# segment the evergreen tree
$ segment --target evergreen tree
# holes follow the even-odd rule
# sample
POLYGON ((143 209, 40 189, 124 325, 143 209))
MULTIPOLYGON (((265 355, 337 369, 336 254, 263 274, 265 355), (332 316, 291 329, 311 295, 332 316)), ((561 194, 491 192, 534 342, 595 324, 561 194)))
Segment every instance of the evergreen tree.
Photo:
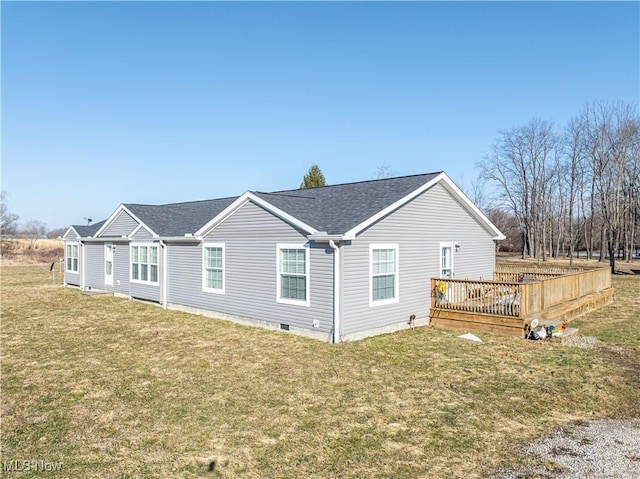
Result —
POLYGON ((300 189, 317 187, 326 186, 326 182, 325 178, 320 169, 318 165, 312 165, 308 172, 304 175, 303 180, 300 186, 300 189))

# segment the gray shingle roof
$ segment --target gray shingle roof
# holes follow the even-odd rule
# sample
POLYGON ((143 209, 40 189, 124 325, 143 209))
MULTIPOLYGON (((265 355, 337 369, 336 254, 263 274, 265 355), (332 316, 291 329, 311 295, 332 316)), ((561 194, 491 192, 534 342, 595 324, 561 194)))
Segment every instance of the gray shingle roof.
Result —
POLYGON ((93 236, 100 228, 104 224, 106 220, 102 220, 102 221, 88 225, 72 225, 73 227, 80 236, 83 237, 93 236))
POLYGON ((301 189, 267 193, 255 192, 257 196, 313 227, 319 231, 325 231, 329 234, 341 234, 346 232, 406 196, 437 176, 440 172, 434 173, 352 183, 307 189, 301 189))
MULTIPOLYGON (((262 192, 251 192, 255 195, 279 209, 319 231, 323 231, 329 234, 343 234, 416 190, 440 174, 434 173, 333 185, 323 187, 280 191, 268 193, 262 192)), ((159 236, 182 236, 195 233, 212 219, 235 201, 239 197, 231 197, 218 199, 160 205, 123 204, 128 209, 159 236)), ((78 232, 83 228, 82 236, 89 236, 96 232, 105 221, 89 226, 74 226, 78 232)))
POLYGON ((127 208, 157 234, 161 236, 184 236, 187 232, 192 234, 229 206, 237 197, 161 205, 123 204, 127 208))

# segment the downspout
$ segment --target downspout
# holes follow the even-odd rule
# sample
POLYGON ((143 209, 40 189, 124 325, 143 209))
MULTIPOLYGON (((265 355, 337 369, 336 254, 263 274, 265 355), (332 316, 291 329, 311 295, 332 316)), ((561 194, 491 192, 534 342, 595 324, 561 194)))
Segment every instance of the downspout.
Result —
POLYGON ((340 250, 333 240, 329 240, 329 244, 334 251, 334 313, 333 336, 333 343, 337 343, 340 342, 340 312, 341 298, 340 291, 341 287, 340 250))
POLYGON ((84 250, 85 244, 81 241, 79 241, 79 254, 81 254, 81 266, 80 283, 80 287, 81 291, 85 291, 85 254, 84 250))
POLYGON ((163 309, 167 310, 167 289, 168 291, 167 284, 168 282, 167 277, 167 247, 166 243, 162 240, 160 240, 159 243, 161 247, 163 252, 162 259, 163 262, 162 267, 162 305, 163 309))

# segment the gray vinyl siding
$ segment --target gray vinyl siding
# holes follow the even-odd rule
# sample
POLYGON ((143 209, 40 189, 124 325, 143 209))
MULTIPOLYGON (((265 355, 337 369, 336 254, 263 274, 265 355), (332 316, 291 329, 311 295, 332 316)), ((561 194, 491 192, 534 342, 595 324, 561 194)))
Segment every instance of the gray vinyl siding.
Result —
POLYGON ((478 223, 441 185, 437 184, 410 202, 376 223, 359 235, 351 244, 343 247, 343 269, 342 334, 346 335, 395 324, 407 323, 413 313, 418 319, 428 316, 430 305, 430 278, 440 276, 440 242, 459 242, 461 251, 453 253, 455 278, 492 278, 494 271, 494 244, 490 232, 478 223), (399 302, 370 307, 370 247, 372 243, 398 243, 399 302))
POLYGON ((142 227, 132 237, 132 241, 151 241, 153 237, 152 235, 146 228, 142 227))
POLYGON ((68 235, 64 238, 66 242, 67 241, 73 242, 78 240, 79 238, 78 234, 76 233, 75 229, 71 229, 68 233, 68 235))
POLYGON ((333 320, 333 251, 326 246, 315 246, 310 249, 310 306, 285 304, 276 302, 277 272, 277 243, 307 244, 306 235, 259 206, 249 202, 220 224, 206 237, 205 242, 225 243, 225 294, 218 294, 202 291, 202 257, 203 245, 198 243, 173 243, 168 245, 168 302, 276 324, 283 323, 296 327, 322 332, 330 332, 333 320), (314 319, 319 321, 320 328, 313 328, 314 319))
POLYGON ((139 225, 129 214, 122 210, 118 215, 113 221, 100 235, 102 237, 108 237, 112 236, 116 237, 127 236, 139 225))
POLYGON ((116 248, 114 254, 113 267, 114 277, 113 286, 108 286, 109 289, 122 294, 129 295, 130 281, 129 282, 130 274, 130 267, 129 263, 130 253, 129 244, 125 242, 119 243, 113 243, 116 248))
POLYGON ((161 301, 161 288, 163 265, 163 252, 159 243, 145 242, 136 242, 132 241, 130 245, 127 246, 127 281, 130 277, 130 246, 140 245, 147 246, 158 246, 158 283, 151 283, 131 281, 129 283, 129 294, 134 298, 142 299, 159 302, 161 301))
POLYGON ((102 290, 111 291, 127 295, 130 295, 129 286, 129 247, 127 242, 106 241, 97 243, 91 242, 85 244, 84 249, 85 260, 84 264, 85 270, 85 287, 102 290), (113 259, 113 285, 109 285, 105 284, 105 243, 112 243, 115 247, 113 259))
POLYGON ((104 265, 104 243, 95 243, 86 243, 84 247, 85 285, 86 288, 105 290, 104 278, 105 274, 104 265))

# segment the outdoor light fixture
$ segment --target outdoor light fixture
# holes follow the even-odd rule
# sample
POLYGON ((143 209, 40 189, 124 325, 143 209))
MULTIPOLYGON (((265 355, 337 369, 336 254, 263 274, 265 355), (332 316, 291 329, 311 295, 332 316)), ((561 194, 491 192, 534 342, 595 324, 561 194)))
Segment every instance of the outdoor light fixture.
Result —
POLYGON ((460 251, 460 244, 457 242, 454 243, 455 251, 458 252, 460 251))

